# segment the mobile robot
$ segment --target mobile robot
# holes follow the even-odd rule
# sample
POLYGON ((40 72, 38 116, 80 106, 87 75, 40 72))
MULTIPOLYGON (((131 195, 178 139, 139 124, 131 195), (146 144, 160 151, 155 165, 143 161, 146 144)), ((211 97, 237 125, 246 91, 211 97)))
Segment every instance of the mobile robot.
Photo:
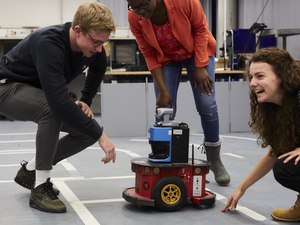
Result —
POLYGON ((181 208, 187 199, 191 199, 193 204, 202 205, 211 205, 215 203, 215 194, 205 190, 206 180, 206 176, 209 172, 210 162, 198 159, 194 159, 194 147, 192 150, 192 158, 188 158, 189 150, 189 129, 187 124, 169 120, 173 113, 173 109, 167 108, 159 108, 156 115, 163 120, 148 128, 148 139, 152 151, 147 157, 131 159, 131 169, 135 174, 135 187, 129 188, 125 188, 123 192, 123 198, 127 201, 137 205, 154 206, 163 211, 175 211, 181 208))

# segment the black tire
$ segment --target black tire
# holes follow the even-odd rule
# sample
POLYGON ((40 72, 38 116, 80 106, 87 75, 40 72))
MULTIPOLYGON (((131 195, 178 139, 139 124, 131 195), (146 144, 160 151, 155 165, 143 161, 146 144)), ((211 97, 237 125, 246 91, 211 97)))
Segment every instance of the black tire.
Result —
POLYGON ((159 210, 168 212, 175 211, 182 207, 182 205, 186 202, 188 193, 187 188, 185 184, 179 177, 173 176, 165 176, 158 180, 154 186, 152 191, 152 195, 155 203, 155 205, 159 210))

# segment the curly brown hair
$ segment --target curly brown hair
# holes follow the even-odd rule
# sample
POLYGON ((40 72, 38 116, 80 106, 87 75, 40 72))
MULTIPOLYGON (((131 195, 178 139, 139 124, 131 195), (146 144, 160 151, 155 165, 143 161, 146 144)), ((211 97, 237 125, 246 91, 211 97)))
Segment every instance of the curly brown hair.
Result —
POLYGON ((283 90, 284 95, 282 99, 282 105, 280 106, 273 103, 264 102, 260 103, 257 101, 257 97, 254 91, 250 89, 250 103, 251 109, 249 125, 251 128, 254 134, 260 134, 256 142, 264 148, 270 145, 272 147, 271 156, 278 155, 294 150, 300 144, 299 140, 300 134, 300 115, 297 94, 300 88, 300 61, 294 60, 288 52, 284 50, 276 48, 264 48, 257 51, 249 61, 247 65, 245 73, 246 79, 249 80, 250 70, 249 70, 251 63, 258 62, 264 62, 270 65, 273 71, 281 80, 280 88, 283 90))

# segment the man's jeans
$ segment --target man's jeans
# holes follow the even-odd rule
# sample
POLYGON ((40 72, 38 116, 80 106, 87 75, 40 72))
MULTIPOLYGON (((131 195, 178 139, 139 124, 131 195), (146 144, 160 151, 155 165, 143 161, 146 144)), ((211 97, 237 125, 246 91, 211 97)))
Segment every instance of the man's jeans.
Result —
POLYGON ((77 153, 94 144, 97 141, 90 137, 79 132, 61 121, 53 114, 48 105, 43 91, 28 84, 22 83, 18 83, 13 81, 4 84, 0 84, 0 114, 15 120, 26 121, 32 121, 38 124, 36 139, 36 169, 41 170, 51 170, 53 165, 64 159, 77 153), (68 133, 63 137, 59 139, 60 131, 68 133))

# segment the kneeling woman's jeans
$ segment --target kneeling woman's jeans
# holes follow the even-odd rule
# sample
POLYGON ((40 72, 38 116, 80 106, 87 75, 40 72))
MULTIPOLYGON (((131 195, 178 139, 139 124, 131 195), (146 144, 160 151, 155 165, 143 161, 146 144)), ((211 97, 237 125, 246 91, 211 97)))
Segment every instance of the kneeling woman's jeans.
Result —
MULTIPOLYGON (((218 111, 215 96, 215 60, 213 55, 209 59, 209 65, 205 67, 209 75, 214 83, 213 88, 213 92, 208 96, 205 90, 202 96, 198 85, 195 89, 193 78, 195 67, 194 57, 185 60, 179 61, 172 61, 165 66, 162 67, 164 79, 167 88, 172 98, 173 102, 173 109, 174 117, 171 119, 174 119, 176 113, 177 105, 177 94, 180 82, 183 64, 187 68, 188 77, 191 87, 197 111, 201 117, 201 121, 205 139, 206 142, 210 142, 214 143, 219 141, 219 124, 218 111)), ((157 100, 159 92, 157 85, 154 80, 155 95, 157 100)), ((191 96, 187 96, 187 102, 191 96)))
POLYGON ((273 167, 273 171, 275 179, 283 186, 297 192, 300 192, 300 164, 294 165, 295 161, 295 157, 286 163, 282 162, 287 158, 283 158, 278 160, 277 160, 273 167))

